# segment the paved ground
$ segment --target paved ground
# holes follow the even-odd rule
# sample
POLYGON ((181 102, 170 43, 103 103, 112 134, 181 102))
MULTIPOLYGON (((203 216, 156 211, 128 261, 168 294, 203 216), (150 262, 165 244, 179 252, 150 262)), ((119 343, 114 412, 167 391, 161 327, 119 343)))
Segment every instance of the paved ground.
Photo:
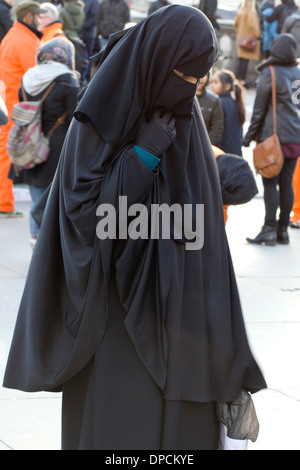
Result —
MULTIPOLYGON (((300 450, 299 424, 300 420, 300 376, 299 372, 300 340, 300 230, 290 230, 291 243, 287 246, 265 247, 249 245, 245 242, 246 236, 256 235, 262 225, 264 209, 260 191, 259 195, 246 206, 230 207, 227 231, 240 292, 249 339, 253 352, 265 375, 269 388, 253 396, 261 426, 259 438, 255 444, 249 443, 249 450, 300 450)), ((61 398, 60 394, 39 393, 31 394, 0 388, 0 450, 53 450, 60 449, 60 418, 61 398)), ((1 383, 19 303, 32 253, 29 243, 28 218, 29 202, 19 202, 16 207, 24 211, 25 218, 17 220, 0 220, 0 379, 1 383)), ((245 156, 251 163, 251 149, 245 151, 245 156)), ((248 93, 248 106, 250 106, 253 94, 248 93)))

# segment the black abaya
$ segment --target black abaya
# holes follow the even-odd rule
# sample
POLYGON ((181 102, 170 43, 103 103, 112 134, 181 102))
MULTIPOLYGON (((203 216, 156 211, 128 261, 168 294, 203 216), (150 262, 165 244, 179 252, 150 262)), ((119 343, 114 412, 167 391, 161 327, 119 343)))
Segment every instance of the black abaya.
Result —
POLYGON ((109 296, 109 311, 114 313, 109 315, 105 334, 92 360, 73 378, 63 386, 62 448, 68 450, 124 450, 128 449, 143 450, 217 450, 219 442, 219 424, 215 411, 215 403, 203 403, 188 401, 165 400, 162 392, 155 383, 138 357, 123 325, 125 314, 118 300, 116 286, 111 285, 109 296))
MULTIPOLYGON (((207 73, 216 57, 216 40, 210 24, 201 12, 191 7, 172 5, 158 11, 129 31, 112 37, 100 61, 100 66, 80 102, 66 138, 31 264, 19 312, 3 386, 29 391, 46 390, 63 390, 63 440, 65 448, 149 448, 153 449, 216 448, 218 429, 213 402, 234 400, 243 388, 253 392, 267 386, 249 348, 232 264, 224 227, 223 208, 216 163, 196 100, 188 105, 183 114, 176 111, 176 138, 161 156, 161 162, 153 172, 148 169, 134 150, 135 133, 142 120, 150 117, 161 101, 160 93, 175 69, 198 78, 207 73), (178 205, 183 211, 187 204, 192 209, 194 228, 197 221, 195 207, 204 206, 203 245, 191 250, 187 236, 163 238, 97 239, 96 230, 98 221, 97 208, 107 203, 118 210, 119 196, 126 196, 128 204, 141 203, 150 211, 153 204, 178 205), (127 428, 130 415, 132 428, 127 428)), ((128 230, 125 221, 116 228, 128 230)))

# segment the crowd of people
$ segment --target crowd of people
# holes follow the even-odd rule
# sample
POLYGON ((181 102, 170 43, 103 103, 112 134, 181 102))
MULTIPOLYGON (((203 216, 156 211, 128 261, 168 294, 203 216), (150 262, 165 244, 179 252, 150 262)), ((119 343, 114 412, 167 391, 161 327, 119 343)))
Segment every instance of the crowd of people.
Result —
MULTIPOLYGON (((6 89, 6 105, 10 117, 13 106, 18 102, 20 82, 25 72, 36 64, 36 54, 39 47, 51 40, 61 38, 72 43, 74 51, 74 69, 79 73, 77 78, 78 86, 77 92, 91 80, 91 57, 104 49, 110 35, 124 29, 130 22, 130 9, 126 0, 66 0, 62 2, 47 2, 39 4, 40 10, 36 15, 26 9, 26 2, 18 0, 0 0, 0 68, 0 78, 6 89), (11 59, 18 56, 18 64, 11 59)), ((258 2, 254 0, 243 0, 237 10, 234 25, 236 33, 237 57, 235 70, 211 70, 207 76, 202 78, 196 93, 212 144, 224 152, 242 156, 242 148, 246 141, 243 137, 245 118, 245 91, 250 85, 248 78, 249 61, 257 61, 269 58, 272 41, 280 34, 287 33, 292 35, 296 42, 296 58, 300 53, 300 11, 293 0, 258 2), (255 38, 255 42, 251 50, 240 45, 243 37, 255 38)), ((0 131, 0 216, 21 217, 22 213, 15 209, 13 193, 13 183, 29 182, 30 172, 24 171, 18 177, 14 174, 6 148, 8 136, 13 123, 11 119, 0 131)), ((198 7, 210 20, 215 30, 219 30, 217 15, 218 1, 200 0, 198 7)), ((295 228, 300 224, 297 213, 298 200, 296 183, 298 168, 295 173, 294 183, 295 205, 291 214, 290 225, 295 228)), ((169 4, 169 0, 158 0, 150 3, 148 15, 169 4)), ((52 114, 49 121, 46 102, 44 111, 45 129, 58 117, 52 114)), ((36 181, 30 185, 32 193, 42 194, 40 184, 36 181)), ((60 152, 54 134, 51 144, 53 155, 60 152)), ((56 133, 66 132, 70 119, 56 133)), ((34 246, 37 234, 31 231, 31 242, 34 246)), ((53 175, 51 171, 47 180, 50 182, 53 175)), ((28 100, 41 97, 29 96, 28 100)), ((77 103, 74 99, 73 112, 77 103)), ((35 169, 31 173, 42 171, 35 169)), ((289 200, 292 201, 291 189, 289 200)), ((69 109, 69 117, 73 113, 69 109)), ((293 178, 293 172, 288 179, 293 178)), ((48 101, 52 98, 50 94, 48 101)))
MULTIPOLYGON (((63 391, 63 449, 217 449, 219 444, 219 423, 215 410, 215 402, 233 402, 243 390, 253 393, 267 386, 249 348, 225 230, 226 219, 215 159, 219 152, 243 159, 243 149, 253 141, 260 142, 273 133, 270 65, 274 66, 277 77, 278 134, 284 156, 284 164, 280 174, 271 179, 263 178, 265 217, 262 231, 248 243, 272 245, 289 243, 288 227, 300 228, 299 204, 300 100, 295 100, 293 84, 300 82, 298 25, 299 10, 293 0, 271 1, 260 4, 254 0, 242 0, 235 19, 237 66, 235 70, 214 67, 218 54, 217 2, 202 0, 196 8, 170 4, 164 0, 152 4, 145 19, 127 29, 131 12, 125 0, 66 0, 61 4, 23 0, 14 6, 6 0, 0 0, 2 37, 0 47, 0 217, 21 217, 14 204, 13 183, 22 182, 29 186, 31 195, 30 230, 34 253, 21 304, 3 386, 29 391, 63 391), (205 244, 202 250, 185 250, 191 232, 178 235, 175 223, 171 239, 139 237, 104 238, 99 244, 95 234, 99 203, 116 206, 124 194, 132 206, 163 204, 186 206, 205 206, 205 244), (29 169, 19 169, 12 165, 7 148, 9 133, 13 126, 12 111, 17 102, 43 100, 42 125, 45 136, 56 126, 50 137, 50 154, 47 161, 29 169), (256 95, 249 127, 245 130, 248 62, 257 61, 256 95), (65 112, 65 119, 55 124, 65 112)), ((196 214, 189 214, 197 226, 196 214)))

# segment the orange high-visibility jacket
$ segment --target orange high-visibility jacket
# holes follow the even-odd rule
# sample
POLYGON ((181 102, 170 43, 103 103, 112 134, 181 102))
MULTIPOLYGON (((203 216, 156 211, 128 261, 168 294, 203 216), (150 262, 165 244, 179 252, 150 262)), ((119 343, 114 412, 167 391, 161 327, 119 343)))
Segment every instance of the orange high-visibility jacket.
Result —
POLYGON ((37 35, 23 24, 17 21, 15 21, 12 27, 8 32, 2 41, 0 47, 0 80, 3 80, 6 86, 6 105, 10 114, 14 104, 18 103, 18 93, 21 83, 21 78, 28 69, 36 65, 36 55, 41 42, 37 35))
MULTIPOLYGON (((37 51, 41 43, 39 37, 31 30, 22 23, 15 21, 13 25, 1 42, 0 49, 0 81, 2 80, 6 89, 6 98, 5 102, 10 118, 13 106, 19 101, 18 96, 18 91, 21 85, 21 80, 25 72, 30 68, 36 66, 36 59, 37 51)), ((9 131, 13 123, 11 118, 8 123, 0 128, 0 211, 9 212, 14 210, 14 204, 13 185, 12 181, 8 178, 8 174, 11 163, 7 150, 7 142, 9 131)))
POLYGON ((54 38, 62 38, 67 40, 67 38, 63 30, 63 23, 59 21, 56 21, 45 27, 42 31, 43 33, 42 42, 45 43, 53 39, 54 38))

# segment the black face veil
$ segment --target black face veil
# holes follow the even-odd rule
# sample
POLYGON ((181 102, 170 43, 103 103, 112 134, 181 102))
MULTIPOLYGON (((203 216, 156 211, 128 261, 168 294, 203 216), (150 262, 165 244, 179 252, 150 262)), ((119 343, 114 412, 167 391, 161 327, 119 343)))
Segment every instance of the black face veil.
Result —
POLYGON ((76 118, 83 120, 89 118, 93 123, 102 138, 114 147, 127 143, 137 122, 144 116, 151 116, 155 107, 159 104, 158 98, 165 83, 169 78, 174 68, 185 74, 199 78, 204 76, 214 63, 217 53, 217 41, 214 32, 205 16, 196 8, 174 5, 161 9, 125 33, 119 33, 111 36, 100 63, 101 64, 79 105, 75 114, 76 118))
POLYGON ((160 102, 161 92, 175 68, 185 74, 200 78, 208 72, 216 58, 216 38, 212 27, 204 15, 194 8, 172 5, 158 11, 127 32, 112 36, 100 61, 100 66, 80 101, 64 144, 57 173, 53 183, 40 234, 33 256, 19 313, 5 378, 4 386, 30 391, 61 389, 62 385, 80 371, 94 355, 105 334, 107 317, 111 314, 111 282, 115 284, 124 317, 124 325, 138 356, 167 400, 233 401, 243 388, 254 392, 266 386, 264 379, 251 353, 246 335, 237 288, 225 231, 221 193, 215 160, 198 106, 194 99, 192 114, 185 116, 176 115, 176 138, 164 154, 156 172, 146 169, 133 150, 135 130, 140 121, 149 117, 160 102), (128 195, 128 203, 142 203, 149 209, 154 204, 192 208, 193 222, 195 208, 200 206, 205 210, 201 225, 204 243, 196 249, 187 249, 186 238, 111 239, 99 240, 96 235, 97 207, 103 203, 117 207, 121 195, 128 195))

